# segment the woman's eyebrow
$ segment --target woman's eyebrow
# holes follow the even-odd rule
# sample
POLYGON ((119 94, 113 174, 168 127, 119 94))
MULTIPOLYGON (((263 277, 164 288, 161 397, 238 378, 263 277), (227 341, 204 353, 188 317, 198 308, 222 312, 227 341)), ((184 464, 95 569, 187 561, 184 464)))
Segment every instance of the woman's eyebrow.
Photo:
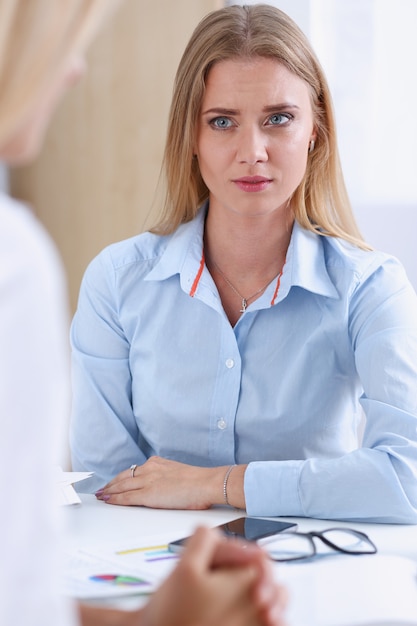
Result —
POLYGON ((213 107, 202 112, 203 115, 209 114, 230 115, 235 115, 239 113, 239 110, 235 109, 230 109, 219 107, 213 107))
POLYGON ((283 102, 283 103, 268 105, 263 108, 264 113, 265 112, 273 112, 283 110, 292 110, 297 109, 298 111, 299 107, 296 104, 288 102, 283 102))
MULTIPOLYGON (((299 109, 298 105, 288 102, 283 102, 283 103, 267 105, 261 110, 266 113, 274 112, 284 110, 290 110, 299 109)), ((237 115, 240 113, 239 109, 235 109, 220 107, 212 107, 212 108, 202 111, 202 115, 212 114, 223 115, 237 115)))

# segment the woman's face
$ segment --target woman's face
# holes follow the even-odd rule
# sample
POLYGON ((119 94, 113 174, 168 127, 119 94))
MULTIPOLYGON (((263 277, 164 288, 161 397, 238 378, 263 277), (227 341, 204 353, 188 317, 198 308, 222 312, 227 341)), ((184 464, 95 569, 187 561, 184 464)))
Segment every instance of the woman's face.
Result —
POLYGON ((308 156, 309 143, 315 136, 314 121, 309 88, 306 82, 291 72, 283 65, 274 59, 260 57, 253 59, 235 59, 218 62, 209 72, 199 117, 195 149, 202 177, 209 190, 210 210, 230 211, 249 216, 264 215, 286 209, 290 198, 304 177, 308 156))
POLYGON ((77 56, 70 60, 56 79, 42 94, 26 119, 17 128, 5 145, 0 147, 0 159, 11 165, 23 164, 29 162, 36 157, 41 149, 45 133, 51 118, 64 93, 78 81, 85 71, 85 62, 83 58, 77 56))

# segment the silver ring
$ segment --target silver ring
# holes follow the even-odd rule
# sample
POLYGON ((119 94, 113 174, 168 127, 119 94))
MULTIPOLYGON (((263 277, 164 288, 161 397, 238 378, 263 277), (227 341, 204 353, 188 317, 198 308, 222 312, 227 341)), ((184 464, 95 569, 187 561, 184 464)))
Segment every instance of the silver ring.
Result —
POLYGON ((134 473, 136 468, 137 468, 137 464, 132 464, 130 467, 131 475, 132 479, 134 477, 134 473))

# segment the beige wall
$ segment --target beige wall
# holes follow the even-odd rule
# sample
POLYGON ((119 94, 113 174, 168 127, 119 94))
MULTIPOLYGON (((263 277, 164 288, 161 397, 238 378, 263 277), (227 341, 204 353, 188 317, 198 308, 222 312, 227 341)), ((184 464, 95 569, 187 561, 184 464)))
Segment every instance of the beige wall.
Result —
POLYGON ((158 208, 155 193, 160 170, 173 77, 180 57, 192 30, 203 15, 223 4, 220 0, 127 0, 93 45, 88 54, 89 69, 87 75, 62 104, 51 125, 42 154, 35 164, 11 171, 10 182, 12 194, 31 203, 58 245, 68 273, 71 307, 75 309, 80 280, 87 264, 96 253, 109 243, 138 233, 151 223, 158 208))

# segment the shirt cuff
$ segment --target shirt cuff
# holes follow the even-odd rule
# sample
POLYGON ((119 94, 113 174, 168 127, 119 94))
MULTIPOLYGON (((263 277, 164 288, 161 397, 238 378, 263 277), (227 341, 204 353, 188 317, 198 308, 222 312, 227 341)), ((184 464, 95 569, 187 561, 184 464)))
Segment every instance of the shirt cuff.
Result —
POLYGON ((302 466, 305 461, 275 461, 251 462, 246 469, 244 479, 244 489, 247 514, 255 516, 305 516, 300 500, 299 487, 299 480, 302 466))

